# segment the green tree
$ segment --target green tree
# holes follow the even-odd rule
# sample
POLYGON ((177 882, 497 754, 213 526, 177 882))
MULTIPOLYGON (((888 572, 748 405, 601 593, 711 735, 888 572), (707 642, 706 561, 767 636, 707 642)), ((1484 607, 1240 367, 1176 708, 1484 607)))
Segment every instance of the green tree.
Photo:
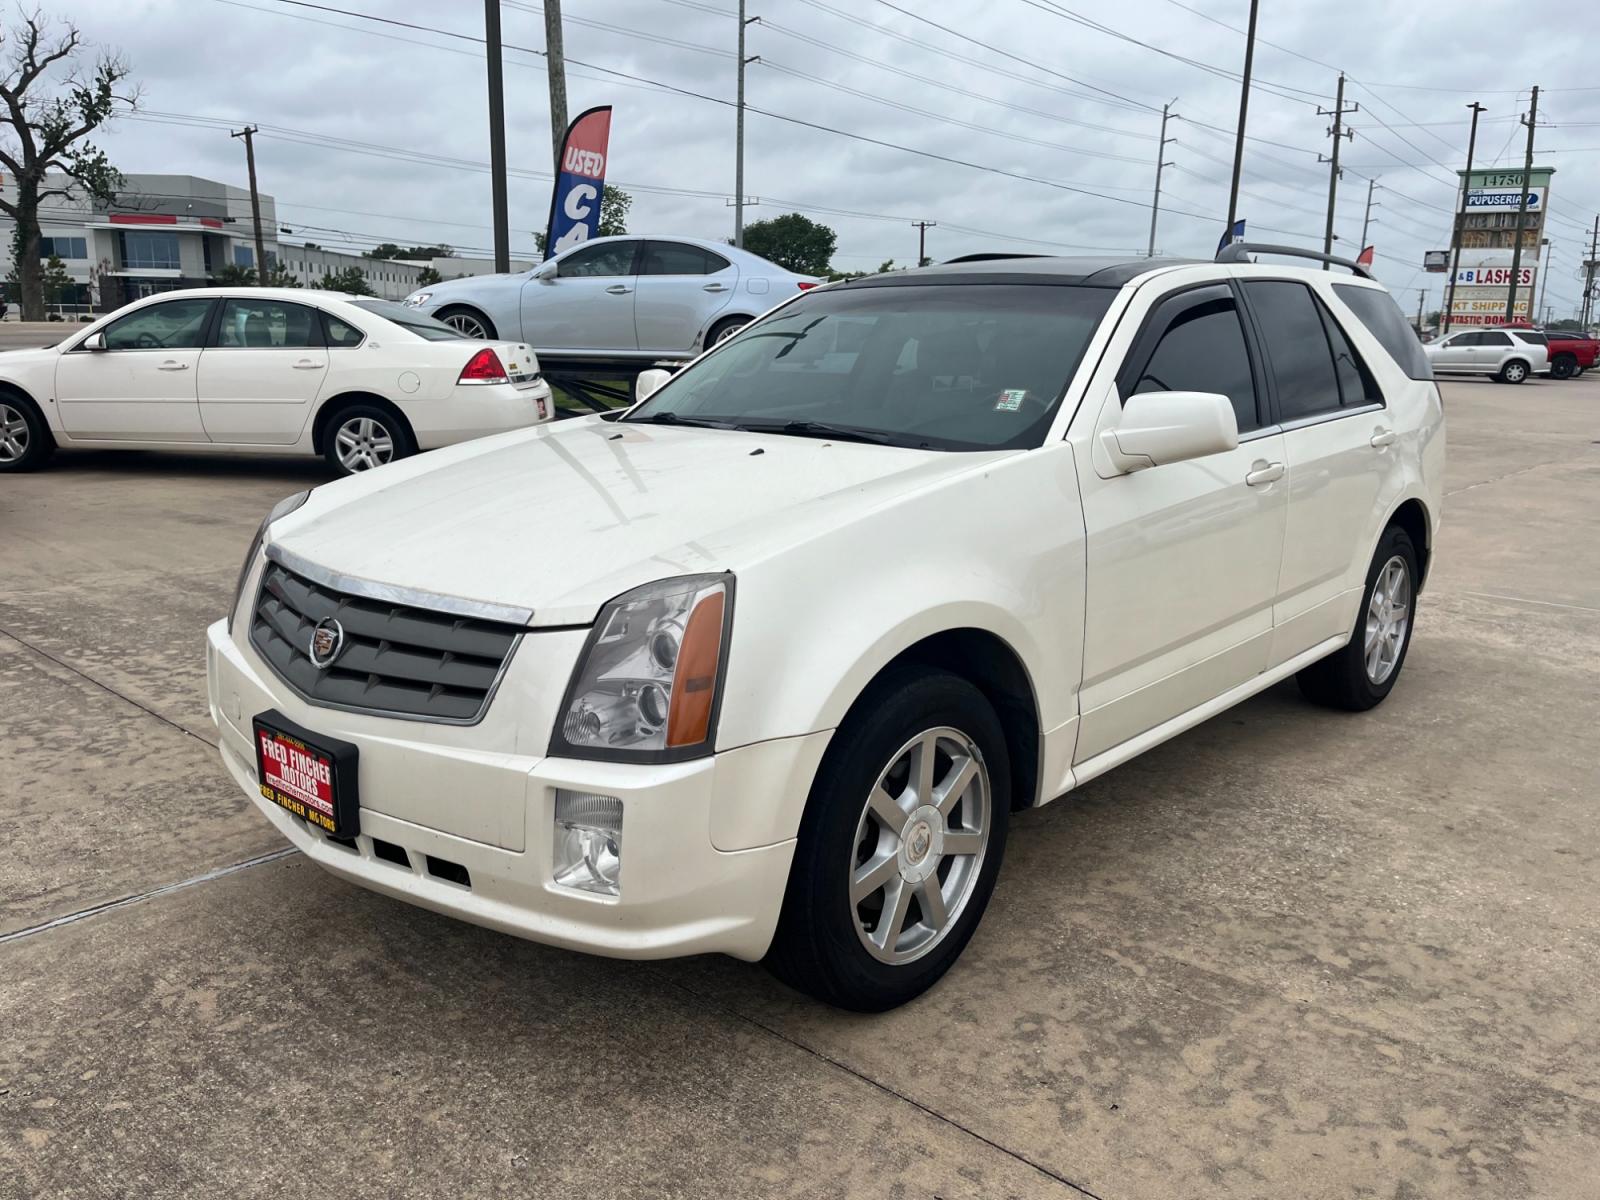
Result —
POLYGON ((44 265, 41 278, 41 288, 44 300, 47 305, 60 304, 64 297, 75 285, 63 262, 58 256, 52 255, 44 265))
POLYGON ((827 275, 837 241, 836 233, 829 227, 813 221, 799 213, 790 213, 746 226, 744 232, 744 249, 791 271, 805 275, 827 275))
POLYGON ((270 287, 281 288, 300 288, 302 285, 299 279, 280 264, 275 264, 270 269, 267 276, 266 285, 270 287))
MULTIPOLYGON (((627 233, 627 222, 633 199, 631 195, 623 190, 607 183, 603 189, 600 215, 597 236, 619 236, 627 233)), ((540 254, 547 254, 546 231, 534 233, 535 244, 540 254)))
POLYGON ((439 257, 446 258, 456 256, 453 248, 445 244, 430 245, 405 248, 391 242, 385 242, 363 252, 365 257, 379 259, 430 259, 439 257))
POLYGON ((375 294, 367 282, 365 274, 359 267, 351 266, 337 272, 325 272, 317 286, 322 290, 332 291, 361 296, 370 296, 375 294))
POLYGON ((122 181, 121 175, 87 138, 121 111, 137 106, 137 93, 119 91, 130 71, 119 56, 104 55, 88 68, 71 63, 83 44, 79 29, 67 23, 58 34, 39 12, 11 19, 9 29, 0 23, 0 44, 10 42, 10 59, 0 67, 0 162, 6 170, 11 198, 0 200, 0 211, 17 224, 18 297, 23 319, 36 321, 44 316, 44 273, 39 253, 41 203, 55 198, 86 197, 101 203, 110 203, 122 181), (53 87, 42 82, 58 63, 63 71, 53 87))
POLYGON ((438 271, 431 266, 423 268, 419 273, 415 284, 420 287, 433 285, 442 282, 442 277, 438 271))
POLYGON ((892 258, 881 263, 875 273, 888 273, 894 269, 894 261, 892 258))
POLYGON ((232 264, 226 264, 213 273, 213 286, 232 287, 253 286, 256 281, 256 273, 253 268, 232 264))

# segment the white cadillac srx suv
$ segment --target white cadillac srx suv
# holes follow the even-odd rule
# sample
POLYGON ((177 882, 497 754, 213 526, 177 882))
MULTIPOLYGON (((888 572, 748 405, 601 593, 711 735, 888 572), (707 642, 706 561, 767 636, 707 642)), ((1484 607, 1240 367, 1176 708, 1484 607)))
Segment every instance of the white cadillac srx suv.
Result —
POLYGON ((208 689, 225 767, 284 836, 331 873, 399 899, 552 945, 638 959, 713 951, 768 962, 783 979, 834 1005, 877 1011, 916 997, 950 967, 974 932, 1000 872, 1010 811, 1044 803, 1292 674, 1311 701, 1356 711, 1381 703, 1402 671, 1439 519, 1445 448, 1441 402, 1422 348, 1388 293, 1367 277, 1248 261, 1282 248, 1231 246, 1218 262, 1001 257, 874 276, 803 293, 703 355, 615 421, 587 417, 463 444, 297 494, 269 513, 243 564, 233 611, 209 630, 208 689))

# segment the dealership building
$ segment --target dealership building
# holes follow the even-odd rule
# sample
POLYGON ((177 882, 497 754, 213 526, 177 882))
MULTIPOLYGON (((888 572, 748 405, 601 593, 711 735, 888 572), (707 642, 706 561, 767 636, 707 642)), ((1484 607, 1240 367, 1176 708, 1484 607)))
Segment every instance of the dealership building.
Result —
MULTIPOLYGON (((124 185, 113 202, 101 205, 84 198, 51 197, 40 204, 41 258, 59 257, 73 283, 59 304, 73 312, 110 309, 157 292, 212 285, 222 267, 255 267, 255 244, 249 190, 189 175, 140 174, 124 176, 124 185)), ((305 286, 315 286, 324 274, 359 267, 376 295, 397 300, 415 289, 420 272, 432 264, 444 278, 484 273, 493 266, 484 260, 448 258, 430 262, 382 260, 281 239, 292 231, 279 226, 273 196, 260 195, 265 252, 270 266, 282 265, 305 286)), ((11 221, 0 219, 0 275, 8 275, 14 267, 11 221)), ((0 196, 15 201, 15 180, 0 174, 0 196)), ((66 186, 65 178, 48 180, 46 187, 66 186)), ((526 269, 532 264, 513 263, 513 270, 526 269)), ((14 311, 16 297, 7 295, 14 311)))

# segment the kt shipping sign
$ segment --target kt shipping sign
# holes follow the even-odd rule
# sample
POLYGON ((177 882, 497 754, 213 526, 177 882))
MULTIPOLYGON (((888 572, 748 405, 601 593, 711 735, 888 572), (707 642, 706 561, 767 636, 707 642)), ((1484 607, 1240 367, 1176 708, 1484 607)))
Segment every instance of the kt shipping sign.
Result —
POLYGON ((588 109, 570 123, 562 148, 559 173, 555 183, 546 236, 546 255, 553 255, 597 236, 600 220, 612 110, 611 105, 588 109))

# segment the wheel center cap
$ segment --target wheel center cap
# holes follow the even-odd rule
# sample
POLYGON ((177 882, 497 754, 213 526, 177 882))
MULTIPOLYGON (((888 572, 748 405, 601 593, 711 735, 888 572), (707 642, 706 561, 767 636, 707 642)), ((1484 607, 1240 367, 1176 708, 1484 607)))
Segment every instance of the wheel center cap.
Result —
POLYGON ((900 833, 899 865, 902 876, 909 883, 920 883, 934 873, 943 857, 943 818, 933 806, 922 806, 913 812, 900 833))

